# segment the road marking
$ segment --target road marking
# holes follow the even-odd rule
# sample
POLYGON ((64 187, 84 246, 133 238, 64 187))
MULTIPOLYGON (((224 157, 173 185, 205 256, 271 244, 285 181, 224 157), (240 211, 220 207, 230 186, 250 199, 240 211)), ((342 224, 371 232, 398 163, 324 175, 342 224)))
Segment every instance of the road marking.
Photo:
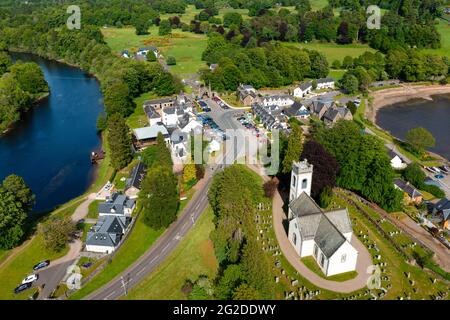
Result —
POLYGON ((169 242, 162 250, 163 251, 165 251, 170 244, 169 242))
POLYGON ((145 271, 145 269, 143 268, 137 272, 136 275, 138 275, 145 271))
MULTIPOLYGON (((158 255, 149 262, 152 263, 160 256, 158 255)), ((163 250, 164 252, 164 249, 163 250)))
POLYGON ((103 300, 108 300, 108 298, 112 296, 115 292, 114 290, 113 292, 106 296, 103 300))

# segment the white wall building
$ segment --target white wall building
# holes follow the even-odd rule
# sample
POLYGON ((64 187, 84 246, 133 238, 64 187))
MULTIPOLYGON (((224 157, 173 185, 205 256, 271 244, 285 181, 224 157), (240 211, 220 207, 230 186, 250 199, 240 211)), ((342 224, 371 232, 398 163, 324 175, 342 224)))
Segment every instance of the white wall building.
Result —
POLYGON ((308 94, 312 92, 312 86, 311 82, 306 82, 301 84, 293 90, 293 96, 296 98, 303 98, 308 94))
POLYGON ((335 87, 335 80, 331 78, 322 78, 317 80, 317 88, 318 90, 323 89, 334 89, 335 87))
POLYGON ((266 107, 271 106, 277 106, 282 107, 289 106, 293 105, 295 101, 288 95, 276 95, 274 96, 267 96, 262 98, 261 101, 262 105, 266 107))
POLYGON ((302 162, 294 162, 291 177, 289 213, 289 224, 288 237, 291 243, 300 257, 313 256, 316 261, 323 272, 327 276, 353 271, 356 269, 358 253, 351 243, 353 231, 347 209, 324 212, 322 210, 310 196, 313 167, 306 160, 302 162))

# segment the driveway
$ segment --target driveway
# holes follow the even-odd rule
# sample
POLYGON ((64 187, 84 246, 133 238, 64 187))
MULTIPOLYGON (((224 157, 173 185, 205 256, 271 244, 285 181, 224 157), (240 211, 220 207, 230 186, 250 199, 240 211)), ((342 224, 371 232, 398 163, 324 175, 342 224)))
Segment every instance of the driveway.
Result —
MULTIPOLYGON (((66 274, 66 269, 77 260, 83 246, 82 241, 78 239, 74 239, 69 244, 69 252, 64 256, 54 261, 52 261, 49 267, 39 272, 39 279, 36 284, 40 286, 44 285, 44 289, 40 292, 38 300, 47 299, 60 283, 66 274)), ((85 217, 88 213, 89 205, 96 199, 96 194, 92 193, 77 207, 71 217, 72 222, 76 222, 85 217)))

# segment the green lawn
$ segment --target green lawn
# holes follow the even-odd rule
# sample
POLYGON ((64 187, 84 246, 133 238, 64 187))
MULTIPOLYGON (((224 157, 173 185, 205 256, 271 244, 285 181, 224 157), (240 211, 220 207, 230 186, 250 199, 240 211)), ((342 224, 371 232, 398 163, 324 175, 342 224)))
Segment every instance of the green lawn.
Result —
POLYGON ((179 29, 173 30, 171 35, 167 36, 158 36, 158 26, 153 26, 149 28, 149 35, 135 35, 135 29, 131 27, 117 28, 103 28, 102 32, 107 43, 115 53, 119 53, 125 49, 135 52, 139 47, 148 46, 156 46, 165 57, 171 56, 175 57, 177 64, 170 67, 172 72, 179 75, 196 73, 201 68, 206 67, 205 62, 201 60, 202 53, 206 47, 207 39, 206 35, 196 34, 189 32, 184 32, 179 29))
POLYGON ((28 246, 13 259, 7 262, 0 270, 0 300, 11 299, 27 299, 31 290, 27 290, 18 295, 13 294, 14 288, 19 285, 24 278, 33 272, 32 266, 39 262, 47 259, 54 260, 65 255, 67 253, 68 247, 63 251, 56 253, 45 249, 43 239, 39 234, 27 245, 28 246))
POLYGON ((88 209, 88 213, 86 217, 86 218, 91 219, 97 219, 98 217, 98 206, 100 202, 103 202, 100 200, 95 200, 89 205, 88 209))
POLYGON ((342 62, 345 56, 357 57, 367 51, 374 52, 377 51, 364 44, 355 44, 341 45, 333 43, 328 43, 312 42, 310 43, 306 43, 296 44, 296 46, 300 46, 302 48, 315 50, 324 54, 330 64, 334 62, 332 61, 338 60, 342 62))
POLYGON ((329 4, 328 0, 310 0, 310 2, 312 10, 316 11, 321 9, 325 7, 329 4))
POLYGON ((158 96, 152 93, 145 93, 140 96, 134 99, 134 101, 136 105, 136 107, 133 113, 126 120, 126 124, 132 129, 140 128, 141 127, 147 126, 149 125, 148 120, 143 108, 143 103, 147 100, 154 99, 158 96))
MULTIPOLYGON (((189 25, 192 20, 194 20, 195 16, 195 15, 199 14, 202 10, 203 9, 197 9, 196 10, 195 5, 188 5, 184 14, 178 15, 179 16, 181 21, 189 25)), ((226 8, 223 8, 219 9, 219 15, 215 16, 223 20, 224 14, 228 12, 236 12, 240 13, 243 17, 243 19, 249 19, 248 13, 248 9, 240 9, 226 8)), ((160 18, 163 19, 167 19, 176 15, 178 14, 160 14, 160 18)))
POLYGON ((129 292, 125 299, 137 300, 160 299, 186 299, 185 295, 180 290, 186 279, 194 281, 201 275, 206 275, 211 278, 214 278, 217 271, 217 263, 212 242, 209 238, 209 234, 214 229, 212 209, 208 208, 199 219, 194 227, 184 238, 173 253, 153 272, 138 285, 129 292))
POLYGON ((309 256, 301 259, 305 266, 318 275, 323 278, 332 281, 343 282, 354 278, 359 274, 355 271, 349 272, 332 276, 328 277, 326 277, 322 271, 317 263, 312 256, 309 256))
POLYGON ((439 18, 439 23, 437 26, 437 31, 440 33, 441 37, 441 48, 437 49, 427 49, 423 51, 427 52, 446 56, 450 58, 450 24, 447 23, 440 19, 439 18))

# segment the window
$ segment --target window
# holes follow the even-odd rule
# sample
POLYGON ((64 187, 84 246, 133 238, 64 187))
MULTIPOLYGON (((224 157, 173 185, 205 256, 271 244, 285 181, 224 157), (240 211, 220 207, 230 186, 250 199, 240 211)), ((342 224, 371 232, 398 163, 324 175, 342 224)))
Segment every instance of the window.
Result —
POLYGON ((323 254, 321 252, 320 259, 320 266, 323 267, 324 266, 325 258, 323 254))
POLYGON ((344 263, 346 260, 346 254, 343 254, 341 257, 341 263, 344 263))
POLYGON ((307 179, 303 179, 302 182, 302 189, 306 189, 307 187, 307 179))
POLYGON ((318 248, 316 244, 314 244, 314 255, 316 258, 317 259, 318 252, 318 248))
POLYGON ((293 176, 292 185, 294 188, 296 185, 296 176, 293 176))
POLYGON ((295 233, 293 233, 293 242, 295 246, 296 244, 297 237, 295 233))

